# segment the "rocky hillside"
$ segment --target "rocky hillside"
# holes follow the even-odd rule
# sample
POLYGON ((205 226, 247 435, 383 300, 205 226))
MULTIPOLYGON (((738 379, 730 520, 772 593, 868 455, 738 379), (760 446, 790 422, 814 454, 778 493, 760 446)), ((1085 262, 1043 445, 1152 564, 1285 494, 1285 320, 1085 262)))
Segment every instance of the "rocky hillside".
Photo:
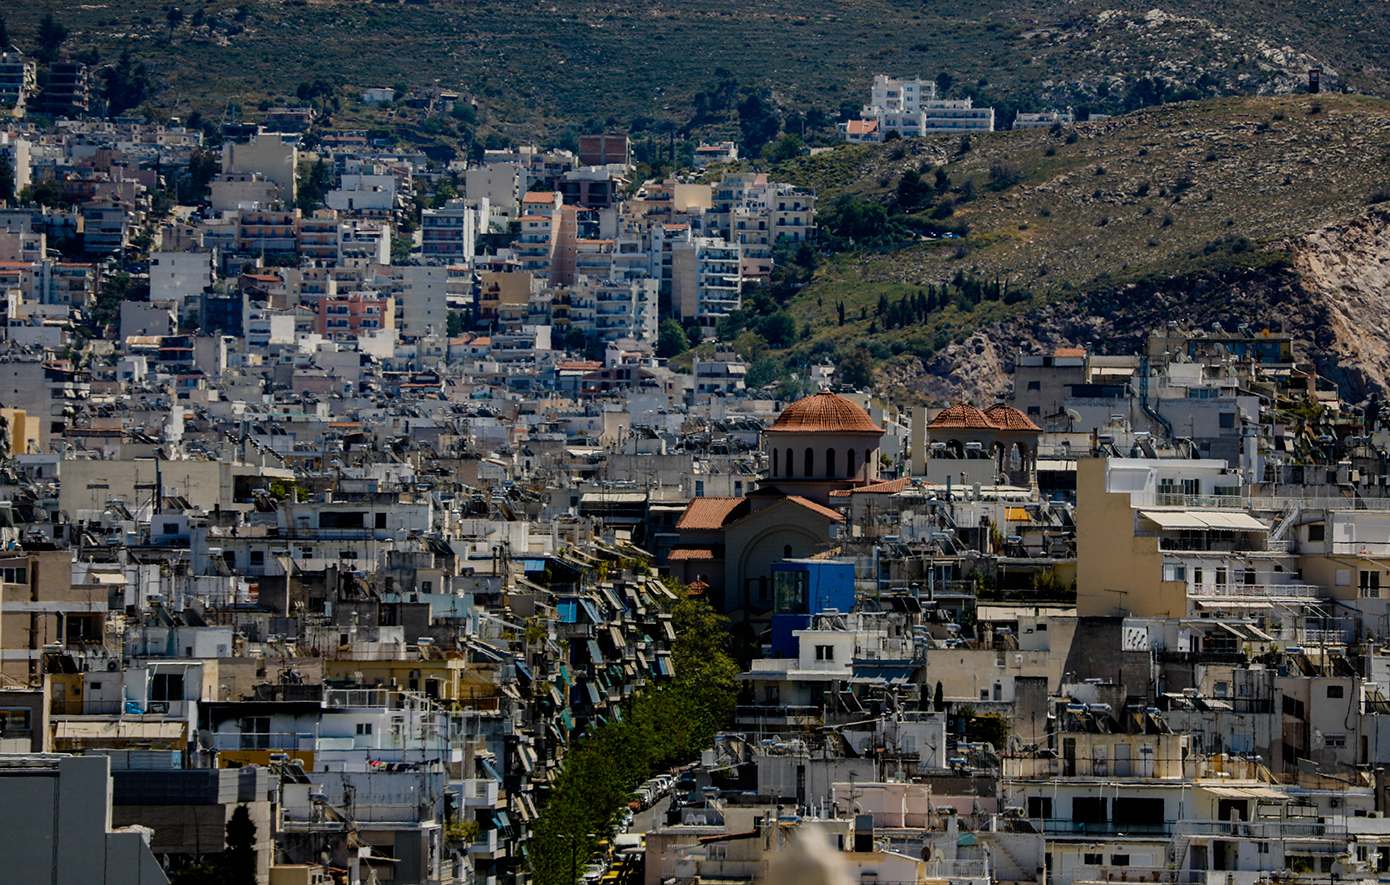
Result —
POLYGON ((893 207, 903 175, 940 167, 949 185, 934 201, 955 200, 953 213, 924 211, 893 216, 903 225, 951 224, 968 233, 961 239, 937 239, 833 256, 821 264, 812 281, 791 304, 814 334, 800 346, 809 353, 865 345, 885 359, 883 382, 918 397, 988 399, 1005 387, 1012 354, 1070 344, 1121 352, 1134 350, 1149 329, 1175 319, 1199 323, 1282 325, 1300 335, 1302 356, 1345 387, 1352 400, 1390 387, 1390 346, 1382 339, 1390 308, 1385 286, 1390 276, 1390 179, 1390 104, 1346 96, 1291 96, 1172 105, 1077 126, 1074 132, 1016 132, 977 138, 966 152, 952 139, 922 140, 800 161, 787 171, 813 178, 832 162, 856 166, 845 189, 825 189, 828 204, 847 199, 893 207), (886 329, 875 307, 961 277, 1005 281, 1012 292, 1032 296, 1016 304, 951 302, 922 323, 886 329), (848 305, 844 324, 836 317, 841 303, 848 305))
MULTIPOLYGON (((763 94, 784 114, 818 109, 834 120, 843 105, 857 108, 874 73, 951 77, 951 97, 971 96, 1010 112, 1073 105, 1111 114, 1172 98, 1289 92, 1305 81, 1308 67, 1323 67, 1329 85, 1370 94, 1390 94, 1390 6, 1369 3, 1335 9, 1252 0, 1219 4, 1174 0, 1154 9, 1150 0, 1114 0, 1099 9, 1060 0, 989 0, 968 4, 934 0, 905 5, 887 0, 704 0, 697 4, 660 0, 639 4, 570 0, 501 3, 493 0, 418 0, 364 3, 354 0, 210 0, 186 7, 181 16, 139 0, 97 3, 10 3, 4 13, 11 39, 26 52, 35 52, 37 24, 50 11, 69 33, 61 52, 106 65, 127 51, 149 67, 151 108, 182 115, 195 111, 220 117, 229 102, 239 104, 242 118, 257 119, 261 102, 304 99, 299 86, 438 85, 470 94, 480 101, 479 133, 542 139, 567 127, 615 125, 637 129, 669 124, 699 132, 736 120, 740 86, 763 94)), ((354 92, 344 88, 339 122, 373 123, 347 114, 354 92)))

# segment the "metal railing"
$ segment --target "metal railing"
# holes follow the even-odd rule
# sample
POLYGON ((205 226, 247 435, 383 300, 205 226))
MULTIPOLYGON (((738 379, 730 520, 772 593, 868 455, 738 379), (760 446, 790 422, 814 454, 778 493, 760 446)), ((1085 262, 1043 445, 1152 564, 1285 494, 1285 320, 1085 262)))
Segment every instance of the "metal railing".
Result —
POLYGON ((1190 820, 1177 821, 1172 832, 1181 836, 1226 836, 1242 839, 1265 840, 1286 840, 1345 841, 1348 831, 1345 825, 1319 823, 1317 818, 1311 817, 1305 820, 1259 820, 1247 822, 1238 821, 1190 820))
POLYGON ((1321 595, 1323 588, 1315 585, 1297 584, 1228 584, 1193 586, 1189 591, 1190 597, 1284 597, 1315 598, 1321 595))
POLYGON ((312 733, 276 732, 240 732, 238 733, 214 733, 213 738, 213 748, 220 751, 257 750, 314 750, 316 745, 316 735, 312 733))

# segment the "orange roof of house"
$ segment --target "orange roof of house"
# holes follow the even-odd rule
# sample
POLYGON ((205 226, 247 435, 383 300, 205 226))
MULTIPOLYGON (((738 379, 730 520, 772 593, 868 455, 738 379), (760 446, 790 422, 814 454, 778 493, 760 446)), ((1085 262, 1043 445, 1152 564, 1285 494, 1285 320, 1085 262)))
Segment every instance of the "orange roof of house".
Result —
POLYGON ((668 561, 713 561, 716 557, 713 549, 709 547, 677 547, 671 551, 668 557, 668 561))
POLYGON ((1041 432, 1040 427, 1019 410, 999 403, 988 410, 984 413, 996 427, 1003 430, 1041 432))
POLYGON ((545 192, 537 191, 535 192, 528 192, 523 198, 523 203, 529 202, 532 203, 554 203, 554 192, 545 192))
POLYGON ((1053 354, 1054 358, 1084 358, 1086 355, 1086 349, 1077 347, 1060 347, 1055 349, 1053 354))
POLYGON ((1001 404, 991 407, 987 412, 965 403, 958 403, 942 411, 928 424, 928 429, 971 429, 1040 432, 1040 428, 1023 413, 1016 409, 1001 404))
POLYGON ((897 493, 904 490, 908 481, 905 476, 897 479, 882 481, 852 488, 836 490, 830 492, 831 497, 848 497, 853 494, 897 493))
POLYGON ((865 410, 844 397, 828 392, 821 392, 797 401, 783 411, 767 432, 828 433, 864 433, 883 434, 884 430, 876 425, 865 410))
POLYGON ((744 498, 702 498, 692 499, 676 525, 676 529, 703 530, 713 530, 722 528, 735 509, 746 502, 744 498))
POLYGON ((815 513, 826 517, 837 522, 844 521, 845 517, 837 511, 800 496, 788 496, 787 500, 796 504, 815 513))
POLYGON ((943 410, 929 423, 928 428, 983 429, 995 429, 992 423, 982 410, 965 403, 959 403, 943 410))
POLYGON ((878 125, 877 121, 869 120, 848 120, 846 130, 848 134, 866 134, 875 131, 878 125))

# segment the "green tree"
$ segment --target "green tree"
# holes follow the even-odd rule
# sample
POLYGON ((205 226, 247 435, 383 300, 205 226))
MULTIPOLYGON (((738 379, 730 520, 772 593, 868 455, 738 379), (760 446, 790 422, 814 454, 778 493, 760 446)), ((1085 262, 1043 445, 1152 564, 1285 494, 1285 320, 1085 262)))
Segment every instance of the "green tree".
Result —
POLYGON ((257 827, 250 817, 248 806, 240 803, 234 811, 226 826, 226 850, 224 856, 226 872, 225 882, 229 885, 256 885, 256 841, 257 827))
POLYGON ((210 183, 217 173, 221 171, 220 154, 209 150, 195 149, 190 156, 186 174, 178 178, 176 188, 179 204, 192 205, 205 201, 210 195, 210 183))
POLYGON ((737 336, 733 343, 734 351, 751 363, 755 362, 765 356, 769 348, 769 342, 761 335, 752 331, 745 331, 737 336))
POLYGON ((685 332, 679 323, 669 317, 662 320, 659 326, 656 353, 657 357, 669 358, 689 350, 690 344, 685 332))
POLYGON ((686 598, 672 608, 672 625, 677 638, 672 647, 673 681, 659 686, 646 686, 626 704, 622 721, 614 720, 572 741, 532 835, 530 867, 538 885, 574 885, 600 839, 607 838, 632 789, 655 770, 690 759, 711 742, 715 733, 729 722, 737 695, 737 665, 729 653, 728 622, 703 600, 686 598))
POLYGON ((800 138, 792 134, 785 134, 782 138, 769 145, 764 152, 768 160, 775 163, 789 161, 800 156, 803 148, 803 144, 800 138))
POLYGON ((750 363, 745 379, 745 386, 752 391, 777 383, 787 375, 787 371, 783 363, 776 359, 768 356, 764 356, 750 363))
POLYGON ((914 210, 930 199, 932 190, 931 186, 923 181, 920 174, 914 170, 907 170, 902 176, 899 181, 896 192, 898 206, 902 211, 909 212, 914 210))
POLYGON ((109 117, 117 117, 129 110, 139 106, 145 99, 149 90, 149 79, 147 67, 143 62, 135 63, 129 50, 125 49, 115 65, 105 69, 102 73, 102 91, 107 103, 107 112, 109 117))
POLYGON ((857 389, 872 388, 874 383, 876 363, 870 351, 862 345, 855 347, 841 363, 839 367, 841 378, 844 384, 857 389))
POLYGON ((780 122, 773 106, 754 93, 749 95, 738 105, 739 123, 743 138, 744 155, 751 157, 760 157, 763 147, 775 137, 780 128, 780 122))
POLYGON ((173 35, 184 19, 184 12, 179 8, 175 6, 166 7, 166 20, 168 27, 170 40, 172 40, 173 35))
POLYGON ((2 15, 0 18, 0 51, 5 51, 10 47, 11 43, 6 23, 2 15))
POLYGON ((297 175, 297 192, 295 204, 306 215, 318 209, 322 204, 327 194, 335 185, 332 171, 321 157, 314 163, 301 163, 297 175))
POLYGON ((794 317, 787 310, 780 310, 765 319, 761 325, 761 333, 773 349, 784 349, 790 347, 796 343, 798 336, 798 331, 794 317))
POLYGON ((14 169, 7 157, 0 156, 0 199, 8 203, 14 200, 16 179, 14 169))
POLYGON ((53 179, 45 179, 23 189, 19 195, 19 202, 23 204, 36 205, 52 208, 60 207, 66 205, 61 189, 53 179))
POLYGON ((68 39, 68 30, 56 20, 51 10, 46 12, 39 24, 36 34, 36 40, 38 47, 36 58, 44 64, 50 64, 59 57, 62 43, 68 39))

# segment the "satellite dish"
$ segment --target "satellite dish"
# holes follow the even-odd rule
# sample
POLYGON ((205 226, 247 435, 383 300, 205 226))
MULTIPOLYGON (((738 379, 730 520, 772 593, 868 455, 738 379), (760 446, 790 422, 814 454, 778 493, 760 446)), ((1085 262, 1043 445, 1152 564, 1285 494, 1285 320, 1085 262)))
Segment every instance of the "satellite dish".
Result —
POLYGON ((206 751, 213 749, 214 738, 213 733, 207 729, 199 729, 196 734, 197 740, 197 747, 199 751, 206 751))

